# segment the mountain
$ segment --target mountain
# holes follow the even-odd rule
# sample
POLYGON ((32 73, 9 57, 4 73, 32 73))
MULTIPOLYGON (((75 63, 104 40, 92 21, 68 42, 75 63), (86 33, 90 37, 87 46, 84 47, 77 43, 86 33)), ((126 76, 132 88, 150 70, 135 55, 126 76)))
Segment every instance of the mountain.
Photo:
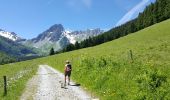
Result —
MULTIPOLYGON (((98 35, 104 32, 104 30, 99 29, 101 28, 97 28, 95 29, 89 29, 82 31, 82 30, 70 32, 68 33, 72 38, 73 36, 75 40, 79 42, 90 37, 93 37, 98 35)), ((74 41, 73 45, 75 43, 74 41)))
POLYGON ((12 32, 8 32, 1 29, 0 30, 0 64, 4 64, 13 62, 17 61, 30 59, 34 58, 39 57, 38 50, 34 48, 25 46, 17 42, 25 41, 25 39, 23 39, 18 36, 17 35, 16 33, 12 32))
POLYGON ((31 39, 32 40, 22 41, 21 43, 28 46, 37 48, 41 50, 41 52, 49 52, 49 51, 52 47, 56 49, 55 50, 61 49, 62 48, 66 45, 69 44, 69 40, 63 35, 65 34, 64 27, 60 24, 56 24, 52 26, 48 29, 40 34, 35 38, 31 39))
POLYGON ((48 39, 49 41, 53 42, 58 41, 60 37, 64 31, 64 29, 62 25, 60 24, 56 24, 50 27, 50 28, 39 35, 37 35, 39 36, 31 40, 32 42, 36 43, 41 41, 44 40, 48 39))
POLYGON ((17 36, 17 34, 13 32, 8 32, 1 29, 0 30, 0 36, 4 37, 13 41, 18 41, 25 40, 17 36))
POLYGON ((90 37, 92 37, 100 34, 104 32, 105 31, 98 29, 100 28, 94 29, 89 29, 82 31, 83 30, 75 31, 68 31, 64 29, 63 25, 59 24, 55 24, 45 31, 40 34, 35 38, 29 40, 23 39, 13 32, 10 32, 0 29, 0 46, 0 51, 3 51, 8 54, 14 56, 22 56, 30 54, 36 55, 34 54, 38 53, 44 55, 48 54, 51 48, 53 47, 55 51, 60 50, 67 46, 69 44, 75 44, 76 41, 80 42, 81 41, 90 37))
POLYGON ((0 37, 0 52, 6 54, 7 54, 12 57, 21 60, 32 57, 38 56, 37 53, 37 51, 35 49, 27 47, 16 42, 17 41, 18 41, 16 37, 16 40, 14 40, 1 36, 0 37))
POLYGON ((59 24, 56 24, 52 26, 48 29, 37 36, 37 37, 30 40, 28 40, 20 42, 21 43, 28 46, 37 48, 41 50, 41 52, 48 53, 49 53, 50 49, 53 47, 55 51, 63 49, 64 47, 71 43, 71 44, 75 44, 76 41, 80 41, 79 42, 85 39, 90 37, 91 36, 95 36, 104 32, 105 31, 98 29, 100 28, 94 29, 88 29, 84 31, 73 31, 71 32, 64 29, 63 25, 59 24))

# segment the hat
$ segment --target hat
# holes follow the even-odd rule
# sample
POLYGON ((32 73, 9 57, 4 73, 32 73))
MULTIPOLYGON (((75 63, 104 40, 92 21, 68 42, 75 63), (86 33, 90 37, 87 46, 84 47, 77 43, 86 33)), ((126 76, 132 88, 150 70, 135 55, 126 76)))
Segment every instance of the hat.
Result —
POLYGON ((64 61, 67 63, 70 63, 70 61, 68 60, 64 61))

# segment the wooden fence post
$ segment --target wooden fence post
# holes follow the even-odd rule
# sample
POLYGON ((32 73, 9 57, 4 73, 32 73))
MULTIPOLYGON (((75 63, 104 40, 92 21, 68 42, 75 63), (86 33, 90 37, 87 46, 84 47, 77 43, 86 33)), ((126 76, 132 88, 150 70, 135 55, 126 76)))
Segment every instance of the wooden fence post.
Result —
POLYGON ((7 94, 7 81, 6 76, 3 76, 4 80, 4 96, 8 95, 7 94))

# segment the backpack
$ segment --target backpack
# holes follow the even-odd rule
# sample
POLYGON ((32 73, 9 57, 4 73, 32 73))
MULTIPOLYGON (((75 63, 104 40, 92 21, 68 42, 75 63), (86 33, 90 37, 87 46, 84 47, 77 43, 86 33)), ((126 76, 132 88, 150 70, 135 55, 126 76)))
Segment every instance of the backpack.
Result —
POLYGON ((67 64, 66 71, 70 71, 72 69, 71 64, 67 64))

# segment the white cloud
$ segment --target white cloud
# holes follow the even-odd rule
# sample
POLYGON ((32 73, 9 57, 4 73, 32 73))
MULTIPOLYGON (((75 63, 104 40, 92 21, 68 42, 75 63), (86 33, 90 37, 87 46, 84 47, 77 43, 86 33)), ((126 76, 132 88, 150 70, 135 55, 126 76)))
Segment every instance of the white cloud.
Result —
POLYGON ((117 26, 118 26, 125 23, 130 20, 137 16, 139 13, 139 12, 143 11, 143 10, 146 6, 147 5, 149 4, 150 0, 143 0, 139 3, 127 13, 123 16, 121 20, 120 19, 116 25, 117 26))

